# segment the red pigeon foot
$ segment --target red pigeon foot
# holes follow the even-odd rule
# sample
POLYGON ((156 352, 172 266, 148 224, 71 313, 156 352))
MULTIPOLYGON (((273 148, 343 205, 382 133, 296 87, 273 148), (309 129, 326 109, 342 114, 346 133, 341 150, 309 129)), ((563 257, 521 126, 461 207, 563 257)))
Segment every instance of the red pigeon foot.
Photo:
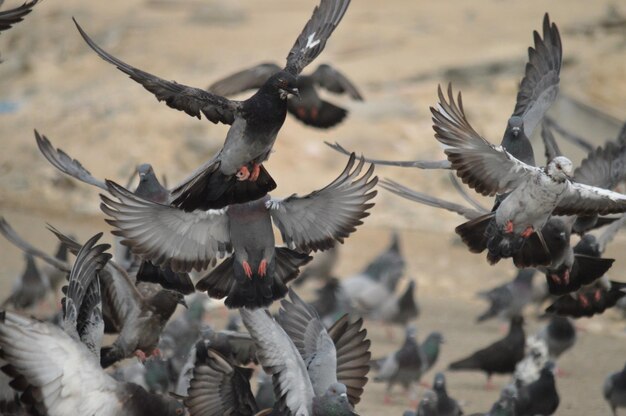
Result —
POLYGON ((513 224, 511 220, 510 220, 505 223, 504 233, 512 233, 514 228, 513 224))
POLYGON ((264 258, 260 263, 258 269, 258 274, 263 277, 264 276, 266 275, 267 269, 267 262, 264 258))
POLYGON ((146 361, 146 354, 141 350, 136 350, 134 353, 134 355, 138 358, 141 363, 142 361, 142 363, 146 361))
POLYGON ((248 262, 244 260, 242 263, 242 266, 246 275, 248 278, 252 278, 252 270, 248 262))
POLYGON ((253 182, 257 180, 259 176, 260 172, 260 166, 262 165, 254 163, 252 172, 249 177, 248 179, 253 182))
POLYGON ((236 177, 238 181, 243 181, 247 180, 250 176, 250 172, 246 165, 240 168, 236 174, 236 177))
POLYGON ((529 235, 532 235, 534 231, 534 229, 532 226, 528 226, 521 234, 522 237, 527 238, 531 236, 529 235))

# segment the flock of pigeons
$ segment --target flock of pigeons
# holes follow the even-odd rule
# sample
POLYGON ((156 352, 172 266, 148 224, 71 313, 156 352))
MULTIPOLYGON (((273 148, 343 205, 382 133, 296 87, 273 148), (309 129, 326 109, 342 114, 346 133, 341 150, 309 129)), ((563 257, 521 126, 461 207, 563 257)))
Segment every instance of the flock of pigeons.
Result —
MULTIPOLYGON (((466 118, 460 94, 439 89, 437 106, 431 109, 436 139, 444 146, 445 160, 396 162, 358 158, 338 144, 330 146, 349 157, 345 168, 331 183, 305 196, 271 197, 277 184, 264 166, 288 112, 308 126, 331 128, 345 118, 348 111, 319 97, 317 87, 362 101, 362 95, 345 76, 328 65, 320 65, 310 76, 300 74, 321 52, 347 10, 351 0, 321 0, 288 54, 285 67, 268 62, 236 73, 204 89, 168 81, 127 64, 99 47, 74 19, 77 30, 90 48, 170 107, 196 117, 231 125, 221 150, 171 190, 163 186, 149 163, 136 167, 139 183, 132 191, 116 182, 94 178, 83 166, 35 130, 36 143, 43 156, 61 172, 101 189, 101 208, 116 237, 115 257, 99 232, 84 243, 50 226, 60 243, 56 256, 48 255, 20 237, 4 218, 0 218, 0 233, 26 253, 26 269, 0 311, 0 412, 12 415, 354 415, 372 368, 377 373, 373 381, 387 383, 387 401, 395 383, 410 391, 436 363, 444 336, 434 331, 420 344, 411 322, 420 314, 411 280, 400 294, 395 292, 406 268, 397 234, 389 247, 357 275, 339 280, 331 276, 339 244, 349 237, 369 214, 376 191, 375 164, 453 170, 463 183, 484 196, 496 196, 492 208, 485 208, 452 179, 471 208, 421 193, 389 180, 380 182, 383 188, 411 200, 458 213, 468 220, 455 230, 473 253, 485 252, 491 264, 510 257, 520 270, 514 281, 481 294, 491 305, 478 321, 496 317, 511 321, 506 337, 449 365, 449 370, 479 370, 491 374, 513 374, 513 380, 486 415, 554 415, 560 401, 555 382, 556 360, 576 342, 576 329, 570 318, 600 314, 626 296, 626 283, 610 280, 606 274, 614 261, 601 255, 626 220, 626 216, 605 216, 626 212, 626 195, 614 191, 626 178, 626 127, 615 141, 591 151, 577 169, 560 151, 547 123, 541 124, 547 163, 537 168, 530 137, 557 96, 563 48, 557 26, 545 15, 542 35, 536 32, 515 107, 499 147, 490 143, 474 130, 466 118), (405 341, 394 354, 373 360, 363 318, 406 327, 405 341), (549 300, 549 323, 535 336, 526 338, 521 313, 527 304, 549 300), (227 308, 240 310, 226 330, 216 331, 203 321, 211 299, 223 300, 227 308), (18 312, 36 307, 62 286, 62 309, 48 320, 36 320, 18 312), (312 276, 325 280, 314 303, 305 303, 292 288, 312 276), (252 364, 260 364, 257 395, 251 393, 252 364), (244 102, 225 98, 251 88, 256 92, 244 102), (279 229, 284 245, 276 246, 273 225, 279 229), (536 273, 546 276, 543 286, 532 283, 536 273), (276 316, 267 309, 274 301, 281 301, 276 316), (128 366, 119 362, 135 355, 139 359, 128 366), (35 257, 46 262, 46 270, 37 269, 35 257), (103 347, 104 334, 110 334, 112 343, 103 347), (577 244, 570 243, 572 233, 581 236, 577 244), (173 318, 179 304, 188 309, 173 318)), ((447 394, 445 375, 439 372, 410 415, 463 415, 460 404, 447 394)), ((613 411, 626 405, 626 368, 606 379, 604 394, 613 411)), ((0 12, 0 31, 22 20, 40 0, 33 0, 17 8, 0 12)))

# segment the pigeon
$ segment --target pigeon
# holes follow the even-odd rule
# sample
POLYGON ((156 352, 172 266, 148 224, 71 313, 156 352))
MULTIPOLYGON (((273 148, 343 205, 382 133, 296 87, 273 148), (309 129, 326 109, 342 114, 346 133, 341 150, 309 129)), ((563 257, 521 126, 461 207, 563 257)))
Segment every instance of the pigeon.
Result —
POLYGON ((521 361, 517 363, 513 376, 514 380, 523 384, 529 384, 537 380, 540 376, 541 371, 549 360, 549 351, 548 346, 545 340, 536 336, 531 336, 526 341, 526 352, 524 357, 521 361))
POLYGON ((345 292, 340 281, 336 278, 329 278, 324 285, 317 290, 317 299, 310 303, 311 305, 317 312, 325 326, 329 326, 342 316, 353 311, 350 301, 345 292))
POLYGON ((446 381, 443 373, 439 372, 435 376, 433 385, 433 389, 437 396, 437 416, 458 416, 464 414, 456 400, 448 396, 446 388, 446 381))
POLYGON ((523 319, 520 315, 511 319, 509 331, 505 337, 482 349, 477 351, 467 358, 454 362, 449 365, 449 370, 479 370, 487 373, 487 383, 486 388, 491 388, 491 377, 493 373, 505 374, 509 374, 514 372, 516 364, 524 358, 525 338, 525 334, 523 328, 523 319))
POLYGON ((44 300, 50 290, 49 280, 39 270, 35 263, 35 258, 31 255, 26 253, 24 256, 26 266, 21 276, 17 279, 9 296, 2 304, 3 309, 10 305, 19 310, 29 309, 39 304, 44 300))
POLYGON ((536 269, 530 268, 525 269, 520 269, 513 281, 496 287, 488 291, 481 292, 477 295, 490 303, 489 308, 477 318, 477 322, 482 322, 496 316, 502 319, 509 320, 514 316, 521 315, 524 308, 532 299, 532 284, 536 269))
POLYGON ((410 411, 405 411, 402 416, 437 416, 439 415, 437 407, 438 401, 437 394, 431 390, 426 390, 418 404, 416 412, 410 411))
POLYGON ((110 256, 105 252, 110 246, 102 244, 95 245, 102 234, 97 234, 84 245, 79 252, 71 272, 64 302, 64 319, 62 328, 7 312, 2 312, 0 316, 0 344, 2 359, 8 363, 1 369, 14 379, 14 385, 22 392, 22 400, 30 404, 38 413, 52 416, 72 414, 87 414, 97 416, 127 415, 131 416, 154 415, 172 416, 185 414, 182 404, 172 399, 149 393, 138 385, 118 382, 100 368, 98 354, 103 329, 98 280, 100 271, 110 256))
POLYGON ((580 289, 579 291, 558 297, 545 311, 548 313, 575 318, 584 317, 590 317, 596 314, 601 314, 607 309, 616 305, 618 301, 626 296, 626 283, 610 280, 604 276, 599 283, 580 289))
POLYGON ((560 403, 560 398, 556 386, 552 363, 548 362, 541 371, 540 377, 535 381, 527 385, 518 386, 518 397, 515 408, 515 416, 529 416, 542 415, 547 416, 555 413, 560 403))
POLYGON ((15 24, 21 22, 24 18, 27 15, 31 12, 33 8, 40 0, 31 0, 30 2, 26 2, 20 6, 15 8, 6 10, 4 11, 0 11, 0 33, 9 29, 15 24))
POLYGON ((172 206, 158 204, 140 198, 113 182, 108 181, 109 193, 120 201, 101 195, 103 212, 110 217, 107 222, 116 228, 112 233, 124 238, 123 243, 130 246, 133 252, 161 267, 167 266, 176 272, 200 271, 231 252, 235 253, 197 282, 196 289, 207 292, 212 297, 219 299, 226 297, 225 305, 230 308, 268 306, 275 300, 283 297, 287 291, 286 283, 298 276, 299 267, 310 261, 309 251, 325 250, 348 237, 369 213, 367 211, 375 204, 367 202, 377 194, 372 190, 378 179, 373 176, 373 165, 363 173, 364 161, 355 164, 356 159, 353 154, 340 176, 324 188, 302 197, 294 195, 284 199, 273 199, 267 196, 252 202, 232 205, 220 210, 186 212, 172 206), (275 247, 272 222, 277 226, 287 247, 275 247))
POLYGON ((402 294, 388 298, 388 300, 383 303, 379 309, 373 311, 367 315, 374 319, 378 319, 385 323, 400 325, 404 327, 410 322, 416 319, 419 315, 419 307, 415 298, 415 280, 411 280, 402 294))
POLYGON ((556 362, 559 357, 565 352, 572 348, 576 342, 577 338, 577 333, 576 328, 569 318, 560 316, 552 316, 548 324, 540 330, 536 337, 544 341, 548 348, 548 352, 550 361, 556 362))
POLYGON ((489 412, 485 413, 476 413, 469 416, 516 416, 515 410, 517 394, 517 390, 514 385, 509 385, 502 390, 499 398, 492 407, 489 412))
POLYGON ((302 271, 299 277, 294 281, 294 285, 297 287, 301 285, 311 277, 314 277, 325 281, 332 278, 332 273, 338 261, 339 255, 339 246, 335 246, 328 250, 316 253, 313 257, 313 259, 302 271))
POLYGON ((437 332, 431 332, 427 337, 420 346, 420 348, 426 360, 425 365, 423 369, 423 373, 425 373, 432 368, 437 361, 439 355, 441 344, 444 343, 444 339, 441 333, 437 332))
MULTIPOLYGON (((354 415, 353 406, 360 400, 369 367, 369 340, 365 339, 366 331, 361 329, 362 321, 350 322, 347 316, 343 317, 327 331, 313 310, 292 291, 288 295, 292 302, 283 301, 279 316, 280 325, 274 320, 266 309, 239 309, 243 322, 257 346, 257 355, 263 367, 272 377, 277 400, 274 407, 274 413, 284 415, 332 415, 343 416, 354 415)), ((225 358, 221 364, 223 376, 213 375, 197 381, 195 374, 200 372, 197 365, 188 395, 185 401, 191 415, 253 414, 249 413, 234 413, 235 406, 240 406, 243 398, 252 398, 249 387, 239 383, 238 387, 234 387, 234 377, 238 374, 225 358), (237 390, 236 396, 227 392, 237 390)), ((203 373, 209 374, 208 370, 202 369, 203 373)))
POLYGON ((257 379, 257 391, 255 395, 255 399, 257 403, 258 407, 262 409, 273 408, 276 401, 273 388, 272 378, 264 371, 259 371, 257 379))
MULTIPOLYGON (((352 100, 363 101, 362 95, 348 78, 336 69, 327 64, 320 64, 314 72, 309 75, 300 75, 297 79, 296 86, 299 92, 299 98, 289 97, 287 101, 289 113, 304 124, 318 128, 328 128, 339 124, 348 114, 347 110, 320 98, 316 89, 321 88, 336 94, 347 94, 352 100)), ((262 63, 251 68, 240 71, 216 82, 207 88, 209 92, 221 96, 230 96, 247 90, 261 88, 266 81, 273 75, 281 71, 281 67, 274 63, 262 63)))
POLYGON ((512 257, 524 247, 527 266, 547 265, 552 261, 540 231, 552 215, 587 215, 617 213, 626 210, 626 196, 600 188, 579 183, 570 179, 573 170, 571 161, 563 156, 556 157, 544 168, 538 168, 527 164, 515 158, 501 147, 493 146, 475 132, 466 119, 460 93, 456 104, 450 85, 447 100, 439 86, 439 105, 437 109, 431 108, 436 139, 448 147, 444 150, 453 168, 464 183, 484 195, 509 193, 497 206, 494 211, 469 221, 457 227, 456 231, 472 252, 481 252, 488 248, 488 260, 492 265, 504 257, 512 257))
POLYGON ((617 408, 626 408, 626 364, 623 369, 620 371, 610 374, 606 379, 603 386, 603 394, 611 408, 614 416, 617 416, 617 408))
POLYGON ((129 65, 114 57, 99 47, 82 29, 75 20, 77 28, 85 41, 101 58, 117 67, 170 107, 199 118, 203 114, 211 122, 231 125, 222 149, 211 159, 201 166, 173 190, 173 205, 187 211, 215 209, 232 204, 258 200, 277 185, 261 165, 269 156, 277 135, 286 117, 289 95, 298 95, 298 77, 301 71, 322 52, 330 36, 342 19, 351 0, 321 0, 288 54, 285 68, 270 76, 253 96, 244 101, 233 101, 198 88, 189 87, 172 81, 167 81, 129 65))
POLYGON ((392 388, 396 384, 401 384, 407 392, 412 384, 419 381, 427 366, 427 359, 424 352, 420 347, 417 341, 416 336, 417 329, 413 326, 407 326, 406 332, 405 341, 399 350, 389 355, 385 359, 376 360, 379 364, 379 369, 378 373, 374 378, 375 382, 387 382, 385 402, 390 402, 391 398, 390 396, 392 388))

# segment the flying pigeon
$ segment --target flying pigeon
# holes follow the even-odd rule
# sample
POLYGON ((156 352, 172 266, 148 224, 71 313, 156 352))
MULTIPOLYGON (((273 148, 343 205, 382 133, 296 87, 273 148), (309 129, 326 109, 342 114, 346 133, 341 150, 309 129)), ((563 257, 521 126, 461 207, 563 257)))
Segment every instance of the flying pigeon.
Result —
POLYGON ((154 415, 172 416, 185 414, 181 403, 169 398, 149 393, 136 384, 118 382, 101 369, 98 356, 103 329, 100 301, 99 274, 110 256, 104 252, 109 245, 96 245, 101 233, 90 239, 79 251, 69 279, 64 302, 64 313, 63 328, 7 312, 2 312, 0 322, 0 344, 2 359, 8 363, 1 369, 14 379, 14 387, 23 392, 21 397, 39 413, 54 416, 73 414, 87 414, 97 416, 127 415, 132 416, 154 415))
POLYGON ((136 196, 113 182, 107 182, 110 192, 119 202, 101 194, 103 212, 113 218, 106 220, 117 229, 113 233, 124 238, 123 243, 131 247, 133 252, 161 267, 168 266, 175 272, 200 271, 232 251, 232 255, 197 282, 196 288, 218 299, 226 297, 225 304, 230 308, 267 306, 273 301, 284 296, 287 290, 285 284, 297 276, 299 267, 311 260, 307 252, 327 249, 348 237, 368 214, 373 204, 367 202, 377 194, 371 190, 378 180, 373 175, 373 165, 363 173, 364 161, 355 164, 356 159, 353 154, 340 176, 324 188, 302 197, 294 195, 284 199, 273 199, 268 196, 248 203, 232 205, 220 210, 186 212, 174 207, 150 202, 136 196), (275 247, 272 222, 277 226, 287 247, 275 247))
POLYGON ((626 283, 610 280, 605 276, 591 286, 582 288, 576 292, 558 297, 546 310, 545 312, 574 318, 585 317, 590 317, 596 314, 601 314, 607 309, 616 305, 619 300, 626 296, 626 283))
POLYGON ((170 107, 199 118, 203 114, 211 122, 231 125, 222 149, 210 160, 201 166, 173 190, 173 204, 186 211, 203 210, 256 200, 275 188, 276 184, 262 166, 263 162, 268 159, 277 135, 285 120, 288 106, 287 96, 298 95, 298 77, 301 71, 321 53, 327 41, 343 17, 351 0, 321 0, 288 54, 285 68, 269 77, 253 96, 244 101, 233 101, 200 89, 165 80, 124 63, 103 50, 75 23, 83 39, 101 58, 117 67, 170 107))
MULTIPOLYGON (((352 100, 363 101, 363 97, 354 85, 344 74, 327 64, 320 64, 314 72, 309 75, 301 75, 297 77, 296 85, 299 92, 299 98, 288 97, 288 112, 306 125, 319 128, 327 128, 335 126, 347 116, 348 111, 319 97, 316 89, 321 88, 336 94, 347 94, 352 100)), ((262 63, 251 68, 240 71, 216 82, 207 88, 209 92, 221 96, 230 96, 247 90, 261 88, 266 81, 273 75, 281 71, 281 67, 274 63, 262 63)))
POLYGON ((485 372, 488 378, 486 388, 491 388, 491 377, 493 373, 505 374, 509 374, 514 372, 516 364, 524 358, 525 338, 525 334, 523 328, 523 318, 519 316, 512 318, 508 334, 505 337, 482 349, 477 351, 467 358, 454 362, 449 365, 449 370, 479 370, 485 372))
POLYGON ((27 15, 31 12, 33 8, 40 0, 31 0, 30 2, 26 2, 20 6, 12 9, 9 9, 4 11, 0 11, 0 33, 9 29, 15 24, 21 22, 24 18, 27 15))
POLYGON ((505 257, 511 257, 526 245, 533 259, 528 266, 549 264, 551 260, 549 253, 540 231, 552 215, 586 215, 616 213, 626 211, 626 196, 603 189, 575 182, 570 179, 573 170, 571 161, 563 156, 554 158, 544 169, 531 166, 515 158, 500 146, 493 146, 475 132, 465 117, 460 93, 456 104, 450 85, 447 100, 440 87, 438 108, 431 108, 436 139, 448 147, 444 150, 453 168, 464 183, 483 195, 508 194, 493 211, 457 227, 456 231, 473 253, 488 249, 488 261, 493 264, 505 257))
POLYGON ((603 394, 611 408, 614 416, 617 416, 617 408, 626 408, 626 364, 622 370, 611 374, 605 380, 603 388, 603 394))

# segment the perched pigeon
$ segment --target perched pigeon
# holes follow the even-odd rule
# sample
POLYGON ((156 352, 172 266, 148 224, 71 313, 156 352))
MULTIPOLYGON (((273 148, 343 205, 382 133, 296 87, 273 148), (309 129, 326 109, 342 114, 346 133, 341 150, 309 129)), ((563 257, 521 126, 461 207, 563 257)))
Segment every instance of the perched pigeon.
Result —
POLYGON ((296 277, 300 267, 311 259, 307 252, 327 249, 348 237, 369 213, 367 212, 374 204, 367 202, 377 194, 372 190, 378 179, 373 175, 373 165, 363 173, 364 161, 356 164, 354 154, 339 177, 322 189, 302 197, 294 195, 284 199, 272 199, 268 196, 248 203, 232 205, 222 210, 186 212, 174 207, 150 202, 134 195, 120 186, 109 181, 109 191, 120 203, 101 194, 103 212, 113 218, 106 221, 116 228, 114 234, 124 237, 124 243, 130 246, 133 252, 161 267, 166 266, 177 272, 195 269, 200 271, 232 251, 232 255, 197 282, 196 288, 218 299, 226 297, 225 305, 231 308, 268 306, 274 300, 283 297, 287 291, 286 283, 296 277), (275 247, 272 222, 277 226, 287 247, 275 247))
POLYGON ((626 364, 622 370, 611 374, 605 380, 603 388, 603 393, 612 410, 614 416, 617 416, 617 408, 626 408, 626 364))
POLYGON ((374 319, 378 319, 385 323, 400 325, 404 327, 410 322, 416 319, 419 315, 419 307, 415 298, 415 281, 411 279, 403 293, 391 297, 377 309, 368 314, 368 316, 374 319))
POLYGON ((447 100, 439 87, 439 108, 431 108, 434 123, 435 137, 448 147, 444 150, 458 176, 467 184, 483 195, 508 194, 493 211, 459 226, 456 230, 472 252, 480 252, 488 248, 488 259, 492 264, 504 257, 514 257, 520 252, 526 251, 524 258, 527 265, 548 265, 551 261, 550 254, 540 231, 552 215, 586 215, 616 213, 626 211, 626 196, 603 189, 575 182, 569 179, 573 169, 571 161, 564 157, 556 157, 544 168, 533 167, 515 158, 501 147, 493 146, 475 132, 465 117, 460 94, 456 104, 450 85, 447 100))
POLYGON ((322 52, 328 39, 343 17, 351 0, 321 0, 288 54, 285 68, 270 76, 253 96, 244 101, 233 101, 206 91, 165 80, 133 67, 110 55, 93 42, 76 22, 77 27, 84 40, 101 58, 117 67, 170 107, 184 112, 191 116, 200 118, 202 113, 211 122, 231 125, 223 147, 213 158, 201 166, 173 190, 174 205, 187 211, 203 210, 256 200, 275 188, 276 184, 261 165, 269 156, 277 135, 285 120, 288 106, 287 95, 298 95, 298 77, 301 71, 322 52))
POLYGON ((426 364, 422 372, 425 373, 432 368, 438 359, 441 345, 444 341, 442 334, 438 332, 431 332, 427 337, 420 346, 420 348, 426 360, 426 364))
POLYGON ((20 277, 16 280, 11 293, 7 299, 1 304, 4 309, 7 305, 11 305, 16 309, 20 310, 27 309, 37 305, 44 300, 50 289, 50 284, 48 279, 39 270, 36 264, 33 256, 25 253, 24 257, 26 266, 20 277))
POLYGON ((517 394, 517 390, 514 385, 509 385, 502 390, 500 397, 494 404, 489 412, 485 413, 476 413, 469 416, 516 416, 515 410, 517 394))
POLYGON ((532 283, 536 270, 531 268, 519 270, 515 278, 510 282, 496 287, 488 291, 478 293, 478 295, 488 301, 490 304, 489 308, 477 318, 477 322, 482 322, 488 319, 496 316, 502 319, 509 320, 514 316, 521 315, 524 308, 532 299, 532 283))
POLYGON ((550 361, 556 362, 559 357, 565 352, 573 347, 577 339, 577 333, 576 328, 569 318, 560 316, 553 316, 545 327, 540 330, 536 337, 544 341, 548 348, 548 352, 550 361))
POLYGON ((457 401, 447 395, 445 375, 440 372, 435 375, 433 386, 433 389, 437 395, 437 416, 458 416, 464 414, 457 401))
POLYGON ((437 416, 439 415, 437 407, 438 404, 437 399, 438 399, 437 395, 434 391, 430 390, 426 390, 418 404, 416 412, 410 411, 405 411, 402 416, 437 416))
POLYGON ((525 334, 523 328, 523 318, 519 316, 511 318, 510 328, 508 334, 502 339, 482 349, 477 351, 467 358, 454 362, 449 365, 449 370, 477 370, 485 372, 488 378, 486 387, 491 388, 491 377, 493 373, 505 374, 509 374, 514 372, 516 364, 524 358, 525 338, 525 334))
POLYGON ((4 311, 0 320, 0 345, 2 358, 8 363, 2 369, 14 379, 18 390, 24 391, 22 398, 40 414, 56 415, 81 414, 100 416, 127 415, 132 416, 155 415, 172 416, 185 414, 183 406, 175 400, 149 393, 136 384, 118 382, 100 368, 98 355, 103 328, 98 280, 102 267, 110 256, 104 252, 109 245, 95 245, 101 233, 90 239, 80 250, 71 272, 64 305, 63 329, 4 311))
POLYGON ((534 336, 532 336, 526 339, 526 350, 524 358, 516 364, 515 371, 513 375, 514 380, 526 385, 535 381, 540 377, 541 371, 549 360, 549 350, 545 340, 534 336))
MULTIPOLYGON (((335 126, 345 118, 348 111, 320 98, 316 90, 319 87, 337 94, 346 94, 353 100, 362 101, 363 97, 352 83, 341 72, 326 64, 321 64, 312 74, 298 76, 296 84, 299 94, 298 98, 288 97, 288 110, 291 114, 303 123, 310 126, 320 128, 327 128, 335 126)), ((273 75, 281 71, 280 65, 272 63, 263 63, 251 68, 240 71, 216 82, 207 88, 208 91, 221 96, 230 96, 247 90, 261 88, 266 81, 273 75)))
POLYGON ((399 350, 389 355, 385 358, 377 361, 379 364, 379 372, 374 378, 375 382, 387 382, 385 401, 389 403, 392 388, 396 384, 401 384, 407 392, 413 384, 418 382, 428 366, 427 359, 424 352, 420 347, 416 338, 416 328, 413 326, 408 326, 406 330, 406 335, 404 343, 399 350))
POLYGON ((560 401, 553 372, 553 364, 549 361, 541 371, 539 379, 527 385, 518 386, 518 396, 515 408, 515 415, 520 416, 551 415, 555 413, 559 405, 560 401))

